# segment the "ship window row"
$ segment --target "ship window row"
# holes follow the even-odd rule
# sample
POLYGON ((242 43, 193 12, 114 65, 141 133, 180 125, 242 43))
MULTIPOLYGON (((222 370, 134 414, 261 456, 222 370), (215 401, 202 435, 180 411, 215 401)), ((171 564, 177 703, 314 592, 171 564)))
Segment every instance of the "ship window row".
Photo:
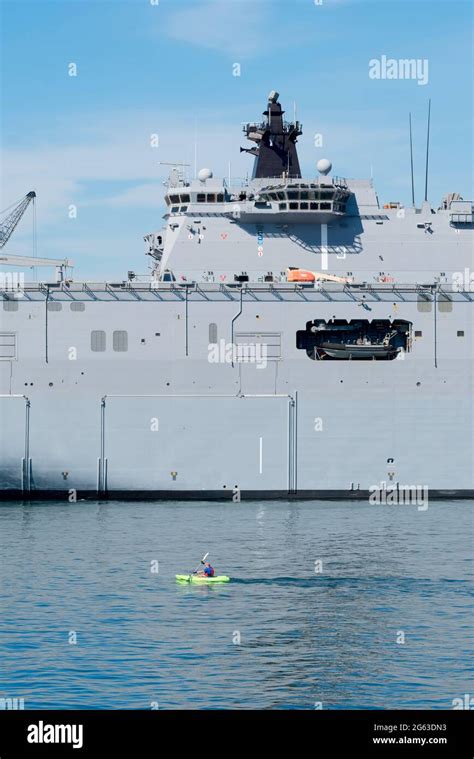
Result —
POLYGON ((334 199, 336 195, 337 190, 308 191, 287 190, 285 191, 277 191, 264 193, 260 193, 259 196, 261 200, 272 201, 309 201, 317 201, 321 200, 325 201, 334 199))
MULTIPOLYGON (((6 311, 18 311, 19 302, 18 300, 3 300, 3 309, 6 311)), ((57 312, 62 311, 63 304, 58 301, 47 301, 47 310, 50 312, 57 312)), ((70 302, 69 306, 71 311, 76 312, 83 312, 85 309, 85 304, 82 302, 70 302)))
MULTIPOLYGON (((450 313, 453 309, 453 301, 446 294, 439 294, 437 298, 437 305, 439 313, 450 313)), ((429 313, 432 311, 433 301, 430 296, 419 295, 417 301, 417 310, 422 313, 429 313)))
MULTIPOLYGON (((200 203, 222 203, 225 201, 225 197, 224 193, 198 193, 192 196, 188 193, 182 194, 172 194, 165 196, 165 201, 167 205, 187 204, 193 201, 200 203)), ((170 210, 174 211, 174 207, 170 210)), ((183 208, 181 208, 182 212, 183 208)))
POLYGON ((172 194, 168 196, 165 196, 165 200, 168 206, 170 204, 189 203, 190 201, 190 196, 188 192, 183 194, 172 194))
MULTIPOLYGON (((93 330, 91 333, 91 350, 94 352, 104 352, 106 349, 107 339, 105 330, 93 330)), ((128 350, 128 333, 124 330, 117 330, 113 332, 112 347, 115 352, 124 352, 128 350)))
POLYGON ((199 193, 195 196, 198 203, 205 203, 224 202, 224 194, 222 193, 217 194, 211 193, 199 193))
POLYGON ((300 210, 304 211, 309 210, 324 211, 345 212, 345 204, 328 202, 300 202, 292 201, 288 203, 283 202, 279 204, 279 211, 294 210, 300 210))

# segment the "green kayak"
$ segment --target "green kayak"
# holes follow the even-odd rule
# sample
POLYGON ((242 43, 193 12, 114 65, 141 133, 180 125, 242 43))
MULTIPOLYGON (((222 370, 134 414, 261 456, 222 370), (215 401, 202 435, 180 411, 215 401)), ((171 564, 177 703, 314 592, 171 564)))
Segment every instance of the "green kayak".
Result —
POLYGON ((224 583, 230 581, 230 577, 222 575, 211 577, 206 577, 195 575, 186 574, 188 575, 176 575, 177 582, 188 583, 199 583, 203 584, 216 583, 224 583))

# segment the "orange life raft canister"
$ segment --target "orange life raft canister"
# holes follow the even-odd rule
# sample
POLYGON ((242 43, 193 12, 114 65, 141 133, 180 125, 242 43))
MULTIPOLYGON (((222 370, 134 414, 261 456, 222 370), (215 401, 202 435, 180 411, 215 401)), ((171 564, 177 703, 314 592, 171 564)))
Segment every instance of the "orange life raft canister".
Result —
POLYGON ((315 282, 315 276, 313 272, 307 270, 301 269, 290 269, 287 274, 287 282, 315 282))

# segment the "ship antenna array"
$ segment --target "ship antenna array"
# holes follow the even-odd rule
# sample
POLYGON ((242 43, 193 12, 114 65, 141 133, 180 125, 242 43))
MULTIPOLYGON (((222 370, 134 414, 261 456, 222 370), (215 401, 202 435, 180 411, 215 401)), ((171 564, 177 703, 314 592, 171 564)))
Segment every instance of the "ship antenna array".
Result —
POLYGON ((409 113, 409 126, 410 148, 410 152, 411 174, 411 179, 412 201, 412 207, 415 208, 415 200, 414 177, 413 155, 412 132, 412 126, 411 113, 409 113))
MULTIPOLYGON (((159 164, 160 165, 173 167, 173 169, 181 169, 180 178, 183 179, 186 177, 184 170, 183 172, 184 167, 189 167, 190 165, 189 163, 181 162, 166 162, 160 161, 159 164)), ((163 183, 166 184, 166 181, 163 183)))
POLYGON ((425 180, 425 196, 424 198, 426 202, 428 198, 428 177, 429 155, 430 128, 431 101, 429 98, 428 116, 427 125, 427 134, 426 153, 426 157, 425 180))

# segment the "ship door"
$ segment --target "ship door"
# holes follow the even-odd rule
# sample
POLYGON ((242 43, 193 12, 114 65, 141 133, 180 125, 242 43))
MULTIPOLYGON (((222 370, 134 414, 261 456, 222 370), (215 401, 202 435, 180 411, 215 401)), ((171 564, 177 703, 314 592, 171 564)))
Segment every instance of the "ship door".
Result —
POLYGON ((29 426, 30 402, 23 396, 12 395, 0 397, 0 422, 3 430, 8 430, 8 434, 0 435, 0 475, 5 490, 30 490, 31 460, 29 456, 29 426))
POLYGON ((249 394, 276 393, 278 364, 281 359, 281 333, 251 332, 241 332, 234 335, 235 355, 235 362, 239 365, 240 390, 241 394, 249 394))

